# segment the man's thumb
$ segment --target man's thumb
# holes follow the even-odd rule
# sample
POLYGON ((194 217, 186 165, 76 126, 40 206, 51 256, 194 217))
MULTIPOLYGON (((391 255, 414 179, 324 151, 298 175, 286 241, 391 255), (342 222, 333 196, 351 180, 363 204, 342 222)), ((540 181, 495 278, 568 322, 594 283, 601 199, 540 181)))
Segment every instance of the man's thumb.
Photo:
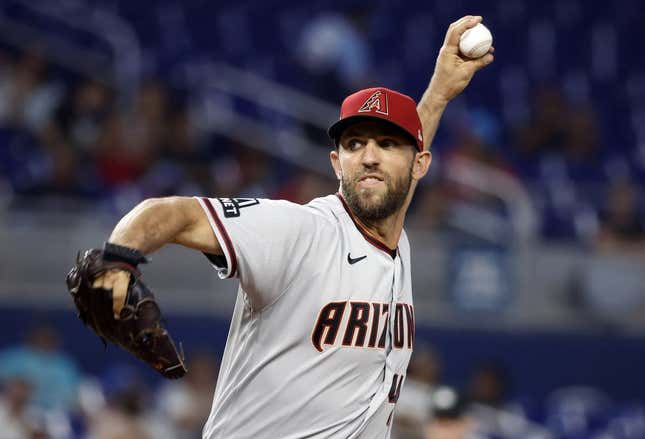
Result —
POLYGON ((494 59, 494 56, 490 53, 487 54, 477 59, 470 61, 474 67, 474 71, 477 71, 486 66, 492 63, 494 59))

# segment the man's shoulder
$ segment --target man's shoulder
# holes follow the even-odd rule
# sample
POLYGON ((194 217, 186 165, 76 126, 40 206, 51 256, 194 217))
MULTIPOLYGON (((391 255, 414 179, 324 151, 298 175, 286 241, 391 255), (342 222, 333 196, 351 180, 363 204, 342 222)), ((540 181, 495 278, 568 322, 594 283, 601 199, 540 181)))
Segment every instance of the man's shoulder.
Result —
POLYGON ((319 211, 324 212, 336 212, 343 209, 342 205, 337 195, 332 194, 312 199, 309 203, 308 203, 303 206, 319 211))
POLYGON ((325 196, 316 198, 302 206, 305 208, 312 214, 324 219, 329 222, 336 224, 338 223, 340 218, 344 217, 347 213, 337 195, 332 194, 325 196))
MULTIPOLYGON (((281 220, 288 219, 290 223, 299 222, 304 222, 313 225, 334 224, 338 222, 339 213, 343 210, 339 200, 335 194, 316 198, 305 204, 301 204, 286 200, 264 198, 255 199, 258 205, 263 206, 271 211, 272 216, 279 212, 281 214, 274 217, 277 220, 281 220)), ((266 215, 267 211, 258 214, 262 215, 266 215)))

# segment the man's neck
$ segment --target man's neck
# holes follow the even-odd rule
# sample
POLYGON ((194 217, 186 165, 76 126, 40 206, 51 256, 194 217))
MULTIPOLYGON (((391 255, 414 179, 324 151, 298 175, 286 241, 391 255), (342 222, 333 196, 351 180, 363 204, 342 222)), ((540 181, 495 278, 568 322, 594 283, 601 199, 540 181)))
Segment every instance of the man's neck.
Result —
MULTIPOLYGON (((396 213, 384 219, 371 222, 362 219, 352 211, 350 205, 346 205, 356 223, 366 232, 371 236, 384 244, 391 249, 396 249, 402 232, 408 204, 407 201, 396 213)), ((340 188, 339 192, 344 199, 346 199, 340 188)))
POLYGON ((397 248, 402 231, 405 217, 405 213, 404 209, 400 209, 398 212, 387 218, 372 223, 364 221, 355 215, 354 216, 355 221, 361 225, 365 231, 391 249, 397 248))

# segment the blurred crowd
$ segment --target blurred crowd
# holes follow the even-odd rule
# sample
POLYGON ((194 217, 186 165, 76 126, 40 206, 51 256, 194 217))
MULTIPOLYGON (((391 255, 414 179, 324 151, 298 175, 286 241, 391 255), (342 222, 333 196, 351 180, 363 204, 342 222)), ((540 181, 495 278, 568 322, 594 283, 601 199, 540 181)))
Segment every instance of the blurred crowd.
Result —
POLYGON ((23 343, 0 350, 0 438, 5 439, 54 439, 58 438, 119 439, 127 438, 148 439, 157 438, 178 439, 201 438, 201 430, 210 410, 217 374, 218 358, 211 353, 197 352, 190 355, 190 372, 183 380, 150 383, 144 378, 139 367, 135 367, 133 363, 108 365, 98 374, 91 374, 81 369, 77 361, 60 347, 60 336, 54 328, 47 326, 36 326, 30 331, 23 343))
MULTIPOLYGON (((84 371, 77 360, 62 348, 60 336, 53 327, 41 324, 31 328, 22 342, 0 349, 0 438, 5 439, 124 439, 197 439, 209 414, 216 385, 219 359, 217 355, 205 351, 188 353, 189 373, 181 380, 167 381, 160 378, 153 382, 142 374, 141 365, 132 357, 125 363, 108 364, 95 374, 84 371)), ((541 402, 514 393, 509 366, 496 359, 484 359, 471 365, 470 374, 464 382, 446 383, 442 373, 444 366, 440 353, 426 344, 415 350, 397 405, 392 439, 452 439, 541 438, 636 439, 645 437, 645 402, 616 404, 599 390, 588 387, 559 388, 541 402)))
POLYGON ((182 91, 171 89, 166 83, 152 79, 146 82, 132 99, 125 103, 122 96, 108 84, 90 78, 72 77, 56 74, 38 49, 21 52, 0 51, 0 183, 6 192, 29 198, 51 196, 83 199, 99 204, 108 203, 108 211, 120 211, 120 199, 126 203, 147 197, 169 195, 214 194, 268 196, 283 194, 291 199, 304 202, 329 188, 328 181, 276 162, 246 145, 241 145, 224 138, 198 132, 191 118, 191 110, 182 91), (275 172, 280 165, 284 172, 275 172))
MULTIPOLYGON (((144 198, 173 195, 196 195, 281 198, 301 203, 338 190, 331 169, 325 174, 300 168, 279 153, 269 154, 252 135, 246 143, 216 132, 203 123, 206 109, 199 89, 181 87, 164 76, 148 76, 131 96, 108 82, 74 73, 51 62, 42 48, 36 45, 21 50, 0 46, 0 209, 32 209, 35 218, 43 211, 99 212, 119 218, 144 198)), ((475 92, 453 101, 444 115, 433 147, 433 161, 429 175, 419 186, 408 215, 409 226, 487 248, 509 249, 521 242, 560 242, 595 256, 585 266, 575 267, 563 287, 572 308, 587 307, 604 320, 607 308, 612 308, 620 320, 625 312, 640 313, 645 305, 641 272, 633 267, 645 257, 645 192, 632 163, 609 147, 597 109, 587 100, 577 99, 561 85, 547 83, 530 88, 521 118, 509 118, 504 109, 469 99, 475 92), (607 292, 618 290, 625 293, 608 299, 607 292)), ((375 20, 364 8, 354 8, 345 14, 325 13, 310 18, 310 26, 303 28, 289 60, 304 92, 337 105, 349 92, 384 80, 382 70, 376 69, 369 43, 375 20)), ((332 146, 323 129, 293 119, 287 125, 325 152, 332 146)), ((284 120, 258 108, 249 110, 267 117, 265 122, 280 134, 284 120)), ((390 81, 397 76, 388 69, 390 81)))
MULTIPOLYGON (((49 63, 41 50, 34 48, 24 51, 0 50, 0 190, 18 206, 61 197, 81 199, 113 213, 122 213, 144 197, 204 194, 287 198, 298 203, 337 190, 332 178, 301 169, 279 158, 199 128, 195 106, 189 93, 158 79, 146 80, 133 98, 127 99, 106 82, 62 73, 49 63)), ((508 239, 507 226, 513 214, 506 192, 525 194, 537 213, 533 226, 544 238, 571 240, 606 250, 624 247, 638 252, 645 237, 642 188, 619 163, 612 167, 602 161, 601 146, 593 108, 572 105, 556 87, 537 89, 530 122, 502 129, 499 115, 485 108, 465 108, 458 103, 446 113, 437 142, 433 145, 434 161, 429 179, 423 183, 411 211, 411 223, 462 231, 489 239, 508 239), (468 175, 478 176, 479 182, 468 181, 468 175), (472 218, 468 225, 458 222, 464 218, 472 218)), ((363 70, 344 65, 350 61, 327 54, 315 56, 315 46, 302 50, 302 68, 312 80, 312 93, 329 94, 322 86, 331 84, 342 93, 370 83, 363 70)), ((305 38, 304 43, 340 26, 341 16, 323 19, 307 31, 316 35, 305 38)), ((323 132, 305 128, 303 132, 324 149, 330 146, 323 132)))

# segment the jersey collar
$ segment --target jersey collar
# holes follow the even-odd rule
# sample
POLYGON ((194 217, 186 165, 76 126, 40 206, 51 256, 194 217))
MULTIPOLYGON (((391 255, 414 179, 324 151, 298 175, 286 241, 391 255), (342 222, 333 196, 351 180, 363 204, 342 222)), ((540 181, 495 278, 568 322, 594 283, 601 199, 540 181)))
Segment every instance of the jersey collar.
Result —
POLYGON ((356 221, 353 213, 347 204, 343 197, 341 193, 337 192, 336 195, 341 202, 344 208, 348 213, 352 221, 358 230, 369 243, 380 250, 385 252, 390 255, 393 260, 396 256, 398 251, 398 246, 394 249, 389 248, 386 244, 371 235, 356 221))

